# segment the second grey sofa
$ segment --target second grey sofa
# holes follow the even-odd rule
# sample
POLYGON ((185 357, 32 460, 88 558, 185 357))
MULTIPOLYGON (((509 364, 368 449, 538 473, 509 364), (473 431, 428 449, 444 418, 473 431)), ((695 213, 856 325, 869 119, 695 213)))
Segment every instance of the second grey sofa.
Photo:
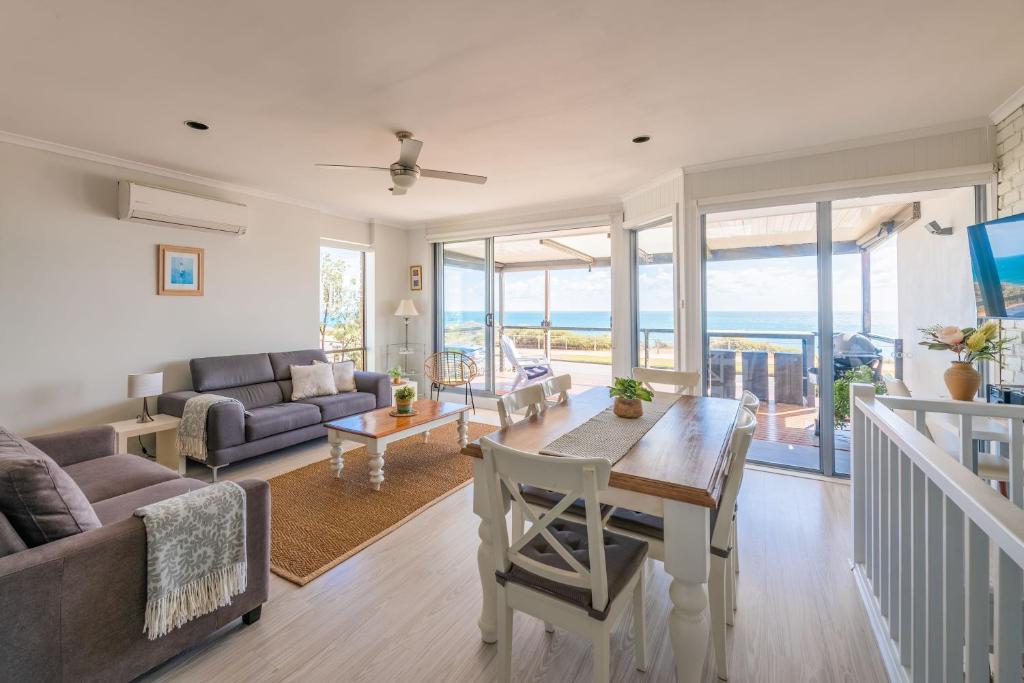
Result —
POLYGON ((188 399, 201 393, 217 394, 237 399, 242 405, 227 403, 212 405, 207 416, 207 465, 215 470, 225 465, 326 435, 323 423, 343 417, 388 406, 391 402, 389 379, 387 374, 355 371, 356 391, 292 401, 291 365, 311 365, 314 361, 327 362, 326 354, 319 349, 199 358, 190 361, 193 390, 167 393, 158 398, 158 412, 180 417, 188 399))

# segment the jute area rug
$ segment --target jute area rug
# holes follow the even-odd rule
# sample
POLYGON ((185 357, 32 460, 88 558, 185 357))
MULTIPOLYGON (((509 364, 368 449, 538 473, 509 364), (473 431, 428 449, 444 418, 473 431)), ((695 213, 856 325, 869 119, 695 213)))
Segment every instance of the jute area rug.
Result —
MULTIPOLYGON (((467 484, 472 478, 472 458, 460 454, 456 423, 450 423, 431 431, 429 442, 424 444, 418 435, 388 445, 385 455, 384 472, 385 479, 379 492, 370 486, 367 449, 363 446, 345 452, 342 480, 332 476, 328 460, 322 460, 270 479, 272 508, 271 533, 271 571, 298 585, 304 585, 344 561, 467 484)), ((473 440, 497 430, 495 426, 470 422, 469 439, 473 440)))

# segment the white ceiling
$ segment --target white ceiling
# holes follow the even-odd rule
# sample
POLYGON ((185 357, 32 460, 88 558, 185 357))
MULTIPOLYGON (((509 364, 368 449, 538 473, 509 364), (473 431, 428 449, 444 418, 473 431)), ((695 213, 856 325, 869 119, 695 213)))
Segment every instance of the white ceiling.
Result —
POLYGON ((343 214, 407 225, 475 213, 611 200, 674 167, 817 145, 985 116, 1021 85, 1024 5, 1020 0, 869 0, 862 2, 719 0, 590 0, 495 2, 440 0, 416 3, 240 0, 71 1, 6 0, 0 32, 0 130, 245 185, 332 207, 343 214), (419 163, 425 167, 488 175, 485 186, 422 179, 405 197, 391 197, 386 173, 314 169, 315 161, 386 166, 398 157, 394 130, 409 129, 425 142, 419 163), (198 134, 181 125, 188 118, 208 121, 213 130, 198 134), (654 139, 636 146, 629 139, 644 132, 654 139))

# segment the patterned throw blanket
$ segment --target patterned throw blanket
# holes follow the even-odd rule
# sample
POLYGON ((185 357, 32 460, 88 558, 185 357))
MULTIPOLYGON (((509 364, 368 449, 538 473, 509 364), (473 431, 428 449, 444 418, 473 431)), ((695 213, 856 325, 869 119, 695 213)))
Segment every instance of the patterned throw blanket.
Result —
POLYGON ((207 461, 206 429, 207 423, 207 414, 211 406, 221 403, 233 402, 242 405, 238 400, 214 394, 201 394, 190 398, 186 401, 176 435, 176 444, 179 455, 203 462, 207 461))
POLYGON ((137 509, 134 514, 144 520, 147 536, 147 597, 144 631, 152 641, 194 619, 231 603, 231 597, 244 592, 247 584, 245 491, 235 482, 221 482, 137 509))

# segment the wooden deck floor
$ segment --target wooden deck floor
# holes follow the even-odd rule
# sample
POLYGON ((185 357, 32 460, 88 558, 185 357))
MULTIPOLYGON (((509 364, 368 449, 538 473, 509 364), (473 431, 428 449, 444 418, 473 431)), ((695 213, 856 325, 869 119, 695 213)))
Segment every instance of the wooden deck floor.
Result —
MULTIPOLYGON (((480 601, 476 559, 478 519, 471 512, 472 488, 466 487, 302 589, 272 575, 271 597, 259 622, 247 628, 237 622, 140 679, 146 681, 246 683, 253 681, 416 683, 486 682, 496 678, 495 647, 482 644, 476 624, 480 601)), ((744 479, 739 515, 740 561, 737 625, 729 631, 731 682, 884 681, 885 673, 849 570, 849 485, 750 469, 744 479)), ((516 617, 514 640, 515 681, 582 683, 593 680, 589 644, 567 633, 545 634, 542 622, 522 615, 516 617)), ((613 681, 662 683, 673 680, 673 663, 666 626, 668 577, 659 562, 652 562, 647 604, 651 668, 645 675, 633 669, 627 617, 614 631, 612 657, 613 681)), ((269 477, 329 456, 325 441, 320 440, 224 468, 220 476, 228 478, 269 477)), ((481 410, 475 419, 495 423, 495 413, 481 410)), ((209 479, 204 468, 192 465, 188 475, 209 479)), ((717 680, 708 666, 704 683, 717 680)))

